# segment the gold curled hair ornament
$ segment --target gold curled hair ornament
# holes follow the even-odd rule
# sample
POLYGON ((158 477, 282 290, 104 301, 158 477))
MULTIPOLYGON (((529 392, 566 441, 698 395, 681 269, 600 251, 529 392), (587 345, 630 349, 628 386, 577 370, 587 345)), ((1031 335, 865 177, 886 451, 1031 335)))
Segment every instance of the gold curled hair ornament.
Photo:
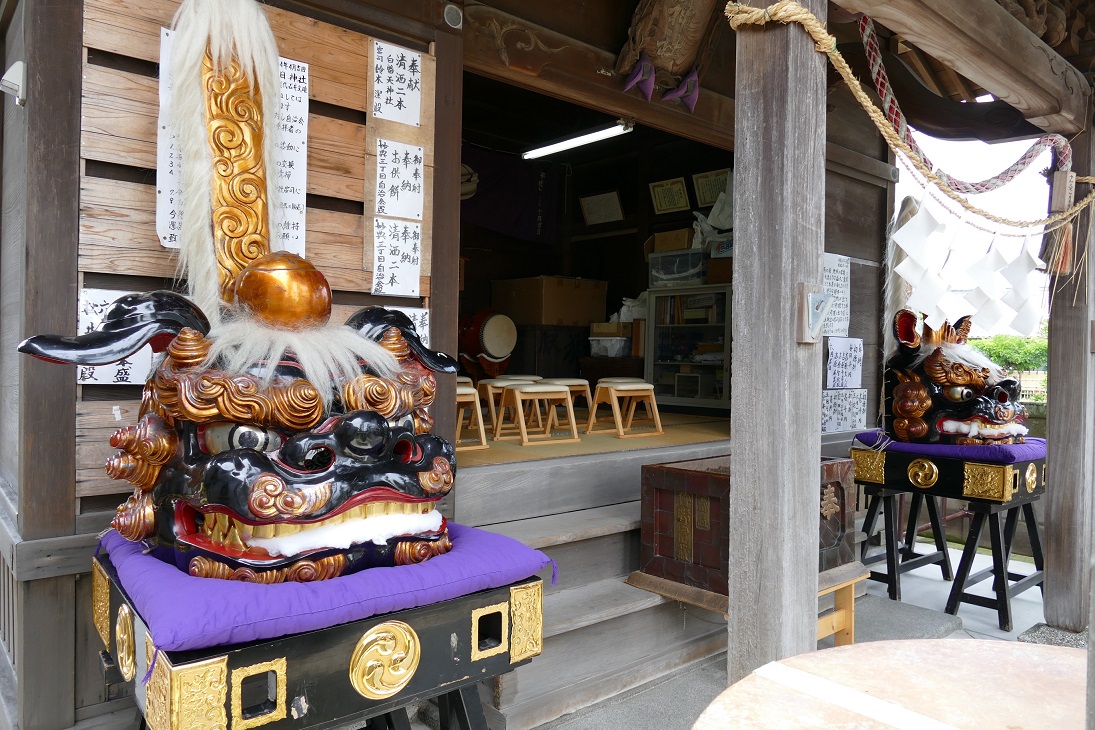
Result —
POLYGON ((892 407, 895 416, 918 418, 929 410, 932 404, 931 398, 927 388, 921 381, 918 375, 910 371, 895 370, 894 372, 900 383, 893 388, 892 407))
POLYGON ((987 368, 974 369, 962 363, 953 362, 947 359, 943 353, 942 348, 937 347, 924 362, 924 370, 934 383, 967 386, 983 390, 986 380, 990 374, 987 368))
POLYGON ((205 361, 210 351, 212 344, 202 333, 190 328, 183 328, 180 332, 172 341, 168 348, 167 353, 171 366, 177 369, 187 369, 197 367, 205 361))
POLYGON ((151 535, 155 528, 155 507, 150 493, 137 488, 127 501, 118 507, 116 515, 110 525, 128 541, 140 541, 151 535))
POLYGON ((274 474, 265 473, 259 475, 251 485, 248 500, 248 507, 254 515, 269 520, 278 517, 307 517, 322 509, 329 503, 331 495, 331 481, 295 490, 287 490, 284 480, 274 474))
POLYGON ((451 490, 454 480, 452 467, 448 459, 437 455, 433 460, 431 471, 425 472, 420 472, 418 476, 420 485, 426 494, 432 496, 446 494, 451 490))
POLYGON ((164 364, 154 374, 148 408, 152 413, 165 414, 170 418, 203 423, 225 420, 297 431, 312 428, 322 420, 324 409, 320 393, 310 382, 300 379, 263 385, 256 377, 249 375, 231 376, 219 371, 179 371, 164 364))
POLYGON ((452 548, 452 543, 447 529, 438 540, 401 541, 396 544, 394 551, 395 565, 408 565, 423 562, 428 559, 449 552, 452 548))
POLYGON ((389 420, 412 413, 423 397, 423 392, 420 380, 413 385, 390 380, 371 375, 360 375, 343 383, 341 390, 342 399, 347 411, 362 410, 374 411, 389 420))
POLYGON ((247 567, 233 568, 215 560, 202 556, 193 557, 189 564, 189 574, 196 577, 213 578, 263 584, 273 584, 287 582, 312 582, 338 577, 346 569, 348 561, 345 555, 333 555, 315 561, 305 560, 295 563, 290 567, 265 570, 257 570, 247 567))
POLYGON ((263 153, 264 138, 261 90, 252 85, 234 56, 225 68, 216 70, 208 52, 202 61, 202 82, 206 104, 208 137, 213 159, 212 202, 213 234, 220 294, 223 301, 233 303, 235 279, 244 268, 270 252, 266 185, 267 173, 263 153))
POLYGON ((154 414, 144 414, 137 424, 116 430, 110 439, 111 446, 140 459, 155 465, 165 465, 177 452, 178 438, 175 432, 166 428, 162 419, 154 414))

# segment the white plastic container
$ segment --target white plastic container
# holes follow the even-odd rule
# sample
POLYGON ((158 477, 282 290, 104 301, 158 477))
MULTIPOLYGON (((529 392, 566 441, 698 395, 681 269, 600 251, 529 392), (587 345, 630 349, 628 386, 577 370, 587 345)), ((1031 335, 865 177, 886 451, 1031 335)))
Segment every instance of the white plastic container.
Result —
POLYGON ((595 357, 625 357, 630 355, 631 351, 631 337, 590 337, 591 354, 595 357))

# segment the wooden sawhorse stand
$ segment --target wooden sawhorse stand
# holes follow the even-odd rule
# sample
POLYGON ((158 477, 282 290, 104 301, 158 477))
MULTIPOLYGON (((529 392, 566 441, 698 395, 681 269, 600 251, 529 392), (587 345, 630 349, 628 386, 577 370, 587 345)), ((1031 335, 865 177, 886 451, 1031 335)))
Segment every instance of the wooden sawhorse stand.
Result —
POLYGON ((943 528, 934 495, 875 486, 865 486, 864 490, 870 499, 864 523, 864 530, 869 538, 873 534, 880 510, 884 513, 885 548, 883 553, 867 554, 868 545, 865 540, 860 557, 865 566, 886 560, 887 573, 871 571, 870 578, 887 584, 889 598, 901 601, 900 574, 926 565, 939 564, 944 580, 953 580, 953 574, 943 528), (926 507, 934 538, 935 551, 925 554, 915 553, 915 541, 921 504, 926 507), (898 548, 898 513, 896 496, 909 493, 912 499, 902 548, 898 548))
POLYGON ((955 580, 945 609, 946 613, 956 615, 961 602, 997 610, 1000 630, 1008 632, 1012 630, 1011 598, 1035 586, 1039 586, 1044 594, 1043 554, 1033 508, 1037 495, 1017 503, 1000 503, 970 500, 968 509, 974 514, 955 580), (1008 571, 1012 546, 1020 511, 1026 525, 1036 570, 1031 574, 1026 576, 1008 571), (972 564, 986 521, 989 527, 993 565, 970 576, 972 564), (993 577, 994 598, 967 593, 966 589, 988 578, 993 577), (1000 517, 1004 511, 1006 515, 1002 526, 1000 517))

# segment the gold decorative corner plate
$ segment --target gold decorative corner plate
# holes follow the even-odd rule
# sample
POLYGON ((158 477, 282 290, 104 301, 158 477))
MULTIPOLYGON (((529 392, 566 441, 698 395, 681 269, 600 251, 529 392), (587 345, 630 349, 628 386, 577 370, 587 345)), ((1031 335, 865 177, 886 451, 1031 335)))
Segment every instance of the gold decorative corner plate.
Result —
POLYGON ((94 625, 106 649, 110 651, 110 583, 105 571, 97 560, 92 560, 92 612, 94 625))
POLYGON ((908 465, 907 470, 907 475, 911 484, 922 489, 927 489, 935 485, 939 478, 939 468, 930 460, 922 458, 917 458, 908 465))
POLYGON ((421 657, 421 642, 412 627, 405 623, 397 621, 389 621, 373 627, 364 634, 355 647, 349 665, 349 675, 352 686, 360 695, 373 700, 383 700, 396 694, 409 683, 416 671, 421 657))
POLYGON ((284 719, 287 714, 287 659, 283 657, 274 660, 231 670, 231 705, 232 711, 231 730, 246 730, 284 719), (275 707, 266 713, 248 718, 242 717, 242 691, 243 681, 249 677, 269 672, 275 673, 276 689, 275 707))
POLYGON ((865 449, 852 449, 851 453, 855 466, 854 479, 859 482, 865 482, 881 484, 885 484, 885 469, 886 453, 882 451, 876 451, 865 449))
POLYGON ((133 680, 136 673, 136 642, 133 615, 128 605, 124 603, 120 605, 115 626, 115 660, 123 678, 127 682, 133 680))
POLYGON ((160 652, 157 657, 154 652, 154 665, 146 690, 146 707, 145 718, 151 730, 188 730, 200 728, 204 730, 227 730, 227 713, 225 708, 228 692, 227 655, 174 668, 164 652, 160 652))
POLYGON ((543 613, 542 609, 543 593, 543 582, 538 580, 532 583, 511 587, 510 591, 511 647, 510 652, 511 664, 541 654, 543 639, 543 613))
POLYGON ((473 610, 471 616, 471 658, 473 662, 503 653, 509 650, 510 607, 508 603, 500 603, 473 610), (501 640, 499 645, 485 649, 480 649, 479 623, 481 618, 497 612, 501 618, 501 640))
POLYGON ((1011 488, 1017 474, 1011 465, 1004 466, 971 462, 964 462, 964 468, 962 496, 971 498, 1002 502, 1011 501, 1012 490, 1011 488))

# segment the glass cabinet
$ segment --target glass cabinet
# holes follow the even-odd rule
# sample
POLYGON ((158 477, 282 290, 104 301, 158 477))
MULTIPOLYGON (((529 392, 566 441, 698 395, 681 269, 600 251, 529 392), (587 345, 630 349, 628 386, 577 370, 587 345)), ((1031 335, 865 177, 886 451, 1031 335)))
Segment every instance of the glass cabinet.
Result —
POLYGON ((731 285, 710 285, 681 288, 650 289, 648 297, 645 374, 647 381, 654 384, 658 404, 695 406, 729 409, 729 395, 731 338, 730 320, 731 285))

